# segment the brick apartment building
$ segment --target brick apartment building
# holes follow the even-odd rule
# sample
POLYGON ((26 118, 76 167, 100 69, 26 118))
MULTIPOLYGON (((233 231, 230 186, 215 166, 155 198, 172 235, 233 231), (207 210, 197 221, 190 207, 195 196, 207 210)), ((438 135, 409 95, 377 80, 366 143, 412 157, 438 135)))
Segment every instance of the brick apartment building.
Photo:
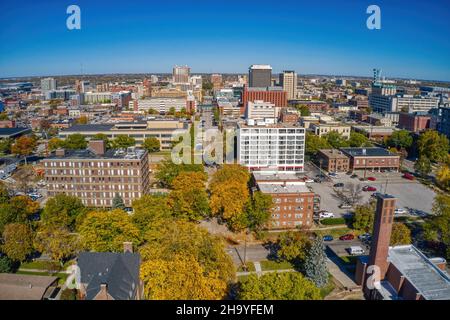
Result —
POLYGON ((122 198, 126 207, 131 207, 132 201, 149 192, 149 165, 147 151, 133 148, 126 150, 105 150, 105 143, 100 140, 90 140, 88 149, 82 150, 71 150, 57 149, 55 154, 43 160, 44 174, 48 187, 48 193, 50 197, 62 193, 80 198, 84 205, 91 207, 111 207, 114 198, 118 193, 122 198))
POLYGON ((253 102, 257 100, 261 100, 267 102, 273 103, 277 107, 287 107, 287 92, 282 90, 281 88, 275 87, 269 87, 263 88, 255 87, 245 87, 243 92, 242 99, 242 103, 241 114, 245 114, 245 111, 247 107, 247 103, 250 101, 253 102))
POLYGON ((377 198, 377 202, 370 253, 369 256, 360 256, 357 261, 355 276, 356 283, 362 287, 366 299, 375 300, 450 300, 450 277, 445 271, 446 260, 442 258, 428 258, 422 252, 412 245, 389 246, 393 221, 396 199, 388 194, 379 194, 377 198), (379 278, 372 283, 368 278, 375 272, 371 270, 375 266, 379 268, 379 278))
POLYGON ((325 169, 329 172, 345 172, 349 171, 350 167, 350 159, 342 152, 336 149, 320 149, 317 155, 318 162, 320 165, 321 169, 325 169))
POLYGON ((288 110, 290 109, 284 108, 280 111, 280 121, 283 123, 296 123, 299 121, 299 117, 298 113, 294 111, 292 111, 288 110))
POLYGON ((399 116, 399 122, 398 127, 401 129, 405 129, 412 132, 416 132, 417 133, 425 130, 430 128, 431 119, 431 115, 427 114, 415 113, 400 113, 399 116))
POLYGON ((385 149, 377 147, 371 147, 369 148, 342 148, 340 149, 344 154, 350 158, 350 168, 352 171, 359 170, 372 170, 370 171, 386 169, 399 171, 400 163, 400 156, 392 153, 385 149))
POLYGON ((272 214, 272 219, 267 229, 292 229, 298 227, 304 227, 308 228, 312 226, 313 222, 314 200, 314 193, 307 188, 302 178, 295 174, 291 173, 276 173, 254 172, 253 177, 254 184, 258 190, 265 194, 271 194, 274 204, 272 214))

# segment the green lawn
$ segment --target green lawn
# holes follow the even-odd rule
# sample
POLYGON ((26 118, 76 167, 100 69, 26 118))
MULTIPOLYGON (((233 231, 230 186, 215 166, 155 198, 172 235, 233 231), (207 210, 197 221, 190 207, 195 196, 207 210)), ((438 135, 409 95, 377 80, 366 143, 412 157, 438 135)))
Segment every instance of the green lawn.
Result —
POLYGON ((237 272, 243 272, 247 271, 252 272, 250 271, 255 271, 255 267, 253 262, 248 262, 246 263, 247 267, 247 270, 244 270, 243 266, 239 266, 237 270, 237 272))
POLYGON ((63 273, 59 273, 53 274, 46 272, 37 272, 21 271, 17 271, 16 274, 31 275, 51 276, 55 276, 59 278, 58 283, 60 285, 62 285, 66 280, 69 275, 70 274, 63 273))
POLYGON ((320 293, 322 297, 323 298, 324 298, 328 295, 333 291, 335 287, 335 283, 334 283, 332 275, 329 272, 328 277, 328 282, 326 286, 320 289, 320 293))
POLYGON ((342 228, 340 228, 324 230, 314 230, 315 233, 320 236, 330 235, 334 238, 336 239, 345 234, 350 233, 354 234, 356 236, 363 232, 346 227, 342 228))
POLYGON ((260 262, 261 266, 261 268, 263 271, 270 270, 277 270, 294 269, 294 266, 289 262, 285 261, 277 262, 279 261, 265 260, 267 261, 262 261, 260 262))
POLYGON ((46 271, 47 270, 63 270, 67 269, 67 267, 73 263, 73 260, 68 261, 61 267, 60 263, 57 261, 48 261, 37 260, 33 261, 21 263, 20 268, 23 269, 37 269, 46 271))

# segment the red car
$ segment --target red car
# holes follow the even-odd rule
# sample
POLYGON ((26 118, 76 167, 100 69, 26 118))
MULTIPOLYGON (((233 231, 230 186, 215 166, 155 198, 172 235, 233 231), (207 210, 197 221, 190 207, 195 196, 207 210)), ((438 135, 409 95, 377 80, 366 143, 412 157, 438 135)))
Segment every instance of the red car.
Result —
POLYGON ((376 181, 376 178, 374 177, 368 177, 367 180, 372 181, 376 181))
POLYGON ((410 173, 405 173, 403 176, 403 178, 410 180, 414 180, 415 179, 414 175, 413 175, 410 173))
POLYGON ((369 192, 377 191, 377 189, 375 187, 371 186, 365 186, 364 188, 363 186, 363 191, 371 191, 369 192))
POLYGON ((344 241, 353 240, 355 238, 353 234, 346 234, 338 238, 341 240, 344 241))

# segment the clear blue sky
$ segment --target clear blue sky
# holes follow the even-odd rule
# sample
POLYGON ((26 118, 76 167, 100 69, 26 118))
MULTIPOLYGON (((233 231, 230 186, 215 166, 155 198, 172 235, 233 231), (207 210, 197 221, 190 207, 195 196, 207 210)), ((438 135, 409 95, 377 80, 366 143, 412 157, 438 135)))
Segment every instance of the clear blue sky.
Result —
POLYGON ((54 0, 24 1, 0 0, 0 77, 43 75, 80 74, 82 63, 84 73, 151 73, 170 72, 174 64, 188 64, 194 72, 228 72, 245 73, 251 63, 272 64, 275 73, 285 69, 294 69, 300 74, 370 75, 373 67, 383 68, 383 75, 438 80, 450 80, 450 0, 419 0, 317 0, 313 1, 291 0, 170 0, 131 0, 127 1, 105 0, 54 0), (366 25, 366 9, 372 3, 381 7, 382 30, 367 30, 366 25), (66 9, 72 3, 81 7, 82 29, 70 31, 66 27, 66 9))

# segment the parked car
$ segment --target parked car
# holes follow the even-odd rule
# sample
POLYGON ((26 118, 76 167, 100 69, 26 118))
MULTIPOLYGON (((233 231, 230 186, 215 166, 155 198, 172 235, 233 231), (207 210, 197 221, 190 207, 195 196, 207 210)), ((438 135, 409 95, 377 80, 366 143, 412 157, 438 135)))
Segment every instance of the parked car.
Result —
POLYGON ((352 171, 348 171, 347 170, 346 175, 352 175, 353 174, 352 171))
POLYGON ((315 178, 314 181, 316 183, 322 183, 322 179, 320 178, 315 178))
POLYGON ((321 211, 323 212, 319 212, 319 217, 320 219, 327 218, 334 218, 335 214, 334 216, 334 213, 326 211, 321 211))
POLYGON ((370 186, 364 186, 362 190, 367 192, 369 191, 374 192, 372 191, 377 191, 376 187, 370 186))
POLYGON ((352 207, 352 205, 347 203, 343 203, 338 206, 340 209, 351 209, 352 207))
POLYGON ((344 183, 337 183, 333 185, 333 187, 338 188, 344 187, 344 183))
POLYGON ((353 174, 349 177, 354 178, 358 178, 358 175, 357 174, 353 174))
POLYGON ((395 215, 400 215, 407 214, 408 212, 408 210, 404 208, 396 208, 394 212, 395 215))
POLYGON ((359 234, 358 239, 361 239, 359 240, 364 241, 370 239, 371 237, 370 233, 365 233, 360 235, 359 234))
POLYGON ((364 249, 359 246, 351 246, 348 250, 351 255, 361 255, 365 253, 364 249))
POLYGON ((367 180, 370 181, 376 181, 376 178, 374 177, 368 177, 367 180))
POLYGON ((358 179, 361 181, 368 181, 367 178, 362 177, 358 179))
POLYGON ((339 240, 346 241, 353 240, 354 239, 354 235, 352 234, 346 234, 338 238, 341 239, 339 240))
POLYGON ((376 197, 382 193, 376 192, 375 192, 371 194, 371 197, 376 197))
POLYGON ((331 177, 337 177, 338 176, 337 173, 333 172, 330 172, 329 175, 331 177))
POLYGON ((324 237, 323 235, 323 241, 333 241, 334 240, 333 236, 329 235, 325 235, 324 237))
POLYGON ((304 182, 307 183, 312 183, 315 181, 311 178, 307 177, 305 177, 304 182))
POLYGON ((404 175, 402 177, 409 180, 415 180, 414 174, 413 176, 411 173, 404 173, 404 175))

